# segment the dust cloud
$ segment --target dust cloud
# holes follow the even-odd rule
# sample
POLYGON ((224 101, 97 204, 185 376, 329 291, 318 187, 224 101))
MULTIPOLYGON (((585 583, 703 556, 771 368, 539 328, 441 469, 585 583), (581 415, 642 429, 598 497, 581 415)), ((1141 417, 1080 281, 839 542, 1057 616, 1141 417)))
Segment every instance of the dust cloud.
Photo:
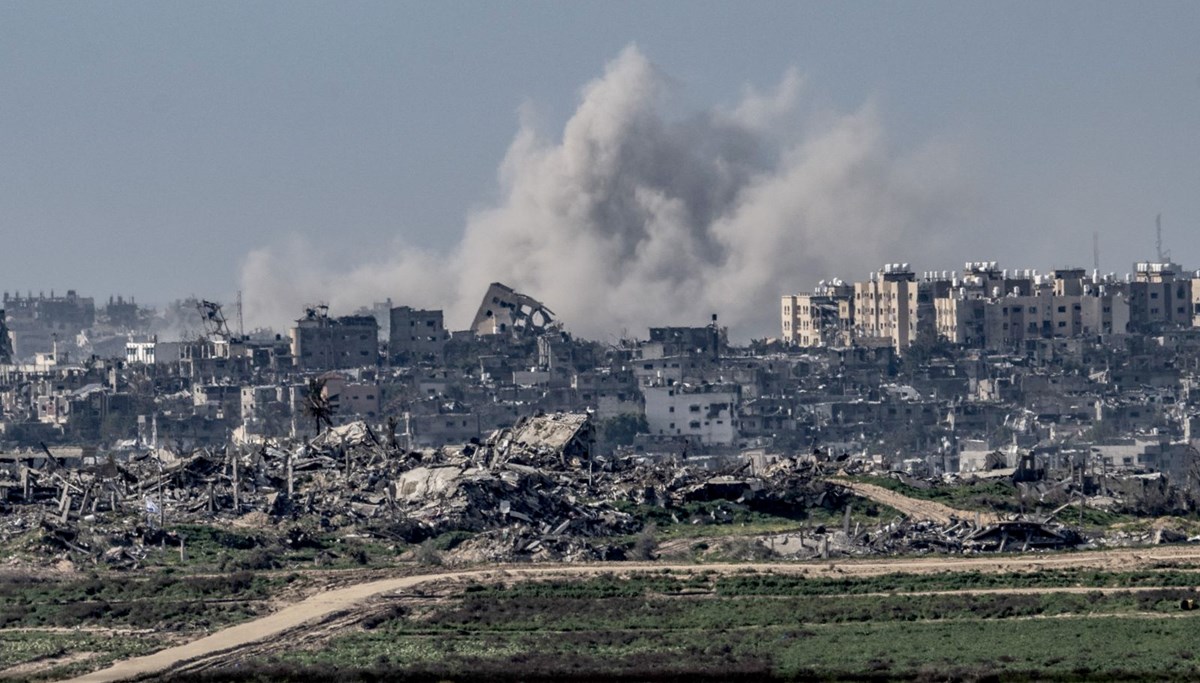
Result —
POLYGON ((391 296, 394 305, 444 308, 450 329, 465 329, 489 282, 501 281, 546 303, 571 332, 589 339, 612 339, 623 332, 642 337, 648 325, 702 325, 716 312, 736 340, 778 335, 778 296, 808 289, 826 277, 861 278, 887 260, 929 263, 957 237, 953 225, 962 219, 964 190, 955 146, 932 141, 903 153, 891 149, 877 108, 869 102, 851 113, 801 113, 805 84, 798 72, 790 71, 767 93, 747 88, 738 104, 677 116, 671 99, 678 87, 633 45, 608 64, 602 76, 583 87, 578 107, 558 135, 544 136, 524 119, 500 166, 498 201, 468 215, 461 242, 444 254, 398 244, 348 270, 331 267, 312 245, 299 238, 253 251, 243 261, 242 280, 247 318, 282 328, 298 315, 304 302, 325 301, 339 315, 391 296))

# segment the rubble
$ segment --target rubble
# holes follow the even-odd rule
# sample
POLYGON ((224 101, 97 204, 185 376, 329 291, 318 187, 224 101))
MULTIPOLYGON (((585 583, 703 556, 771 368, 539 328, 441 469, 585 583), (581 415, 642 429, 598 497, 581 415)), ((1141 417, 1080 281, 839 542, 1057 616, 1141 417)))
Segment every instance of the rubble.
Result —
POLYGON ((30 549, 46 557, 117 567, 137 567, 151 545, 182 545, 184 541, 167 530, 177 524, 243 524, 282 528, 290 547, 305 542, 302 522, 390 542, 418 543, 456 531, 475 534, 462 545, 464 554, 483 559, 611 560, 623 558, 627 537, 640 531, 644 523, 625 510, 644 504, 669 510, 700 501, 720 501, 761 510, 838 506, 848 493, 821 480, 818 465, 787 458, 750 477, 744 464, 717 472, 694 466, 646 462, 633 458, 593 457, 594 426, 587 414, 556 413, 521 420, 479 442, 452 447, 405 450, 380 438, 362 421, 327 429, 311 440, 270 442, 255 448, 200 449, 183 455, 164 450, 136 452, 123 460, 98 454, 93 464, 66 468, 49 452, 0 470, 0 540, 30 539, 30 549))
POLYGON ((552 328, 554 321, 554 313, 539 301, 529 296, 518 292, 500 282, 492 282, 489 287, 469 328, 477 335, 511 335, 515 337, 533 337, 552 328))
MULTIPOLYGON (((870 471, 870 462, 822 453, 764 461, 748 459, 715 466, 685 459, 651 460, 633 456, 597 456, 594 447, 596 429, 588 413, 537 414, 462 445, 408 450, 359 421, 325 429, 312 439, 279 439, 252 446, 233 445, 176 453, 163 448, 65 458, 48 449, 0 461, 0 542, 20 541, 22 548, 49 561, 132 569, 144 562, 150 547, 184 547, 186 539, 170 529, 185 525, 237 525, 273 532, 287 548, 314 547, 314 534, 332 532, 391 543, 416 544, 446 538, 459 559, 485 561, 541 560, 586 561, 626 559, 633 535, 644 531, 648 509, 678 524, 728 524, 740 514, 755 512, 797 519, 796 530, 760 537, 753 551, 790 559, 899 554, 1032 551, 1116 542, 1120 539, 1086 539, 1068 523, 1070 501, 1047 514, 976 515, 914 498, 904 515, 870 524, 851 523, 850 497, 884 489, 847 482, 846 473, 870 471), (799 522, 820 508, 845 515, 839 529, 799 522), (921 514, 918 504, 926 504, 937 513, 921 514)), ((1071 486, 1019 482, 1023 496, 1071 497, 1071 486)), ((1162 526, 1143 533, 1142 543, 1187 541, 1188 536, 1162 526)), ((928 490, 944 484, 939 481, 895 473, 902 485, 928 490)), ((1085 498, 1086 507, 1097 509, 1103 496, 1085 498)))

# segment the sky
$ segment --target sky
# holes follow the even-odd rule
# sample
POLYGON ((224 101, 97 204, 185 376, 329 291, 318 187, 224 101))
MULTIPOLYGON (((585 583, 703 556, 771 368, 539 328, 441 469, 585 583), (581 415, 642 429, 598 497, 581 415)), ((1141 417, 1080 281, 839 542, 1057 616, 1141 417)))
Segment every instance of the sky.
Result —
POLYGON ((885 260, 911 262, 917 270, 956 270, 964 260, 995 260, 1011 268, 1092 267, 1094 234, 1098 236, 1101 271, 1122 273, 1156 256, 1155 216, 1162 214, 1164 248, 1184 267, 1200 268, 1200 6, 1194 2, 504 2, 36 2, 0 2, 0 289, 128 296, 156 304, 191 295, 228 301, 244 290, 248 324, 282 324, 306 302, 326 301, 337 314, 376 301, 446 309, 450 328, 464 328, 488 281, 501 280, 547 303, 571 330, 597 338, 616 328, 636 333, 649 324, 702 324, 717 312, 742 336, 774 335, 779 294, 808 290, 823 278, 861 279, 885 260))

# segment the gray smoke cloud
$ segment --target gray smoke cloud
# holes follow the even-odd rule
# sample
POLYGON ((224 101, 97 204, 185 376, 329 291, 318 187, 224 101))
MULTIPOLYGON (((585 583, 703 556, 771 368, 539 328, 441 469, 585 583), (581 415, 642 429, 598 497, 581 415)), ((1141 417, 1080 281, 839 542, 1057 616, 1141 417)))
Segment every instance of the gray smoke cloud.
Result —
POLYGON ((668 116, 674 85, 634 46, 608 64, 603 75, 583 88, 579 105, 559 135, 546 137, 524 119, 499 169, 500 200, 468 216, 462 241, 449 253, 439 254, 397 245, 385 255, 345 272, 328 266, 317 251, 302 240, 256 250, 244 260, 242 276, 248 317, 281 326, 298 314, 303 303, 322 300, 341 313, 389 296, 398 304, 444 308, 451 328, 466 328, 489 282, 500 281, 545 302, 576 335, 607 340, 625 331, 641 336, 649 325, 702 325, 716 312, 735 338, 778 336, 778 296, 808 289, 826 277, 860 278, 886 260, 931 263, 946 253, 965 206, 958 156, 953 145, 931 142, 904 154, 889 149, 877 109, 869 103, 849 114, 800 115, 803 79, 792 70, 768 93, 747 88, 738 104, 683 116, 668 116))

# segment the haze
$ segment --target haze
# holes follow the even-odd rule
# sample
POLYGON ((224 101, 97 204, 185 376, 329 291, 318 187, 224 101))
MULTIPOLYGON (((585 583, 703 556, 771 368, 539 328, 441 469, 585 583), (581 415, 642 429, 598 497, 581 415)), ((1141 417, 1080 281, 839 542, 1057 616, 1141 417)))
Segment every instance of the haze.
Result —
POLYGON ((1200 267, 1200 45, 1200 7, 1187 3, 657 3, 26 3, 0 4, 0 288, 133 295, 148 303, 192 295, 229 300, 243 289, 249 323, 281 325, 306 301, 327 300, 339 314, 375 300, 447 308, 448 325, 461 328, 487 282, 500 279, 548 303, 572 330, 595 337, 652 324, 701 324, 715 311, 745 337, 772 334, 779 294, 808 288, 824 277, 860 278, 883 261, 911 261, 917 269, 951 269, 968 259, 998 260, 1006 267, 1092 266, 1092 234, 1099 234, 1101 270, 1122 272, 1155 254, 1154 218, 1162 213, 1165 246, 1186 268, 1200 267))

